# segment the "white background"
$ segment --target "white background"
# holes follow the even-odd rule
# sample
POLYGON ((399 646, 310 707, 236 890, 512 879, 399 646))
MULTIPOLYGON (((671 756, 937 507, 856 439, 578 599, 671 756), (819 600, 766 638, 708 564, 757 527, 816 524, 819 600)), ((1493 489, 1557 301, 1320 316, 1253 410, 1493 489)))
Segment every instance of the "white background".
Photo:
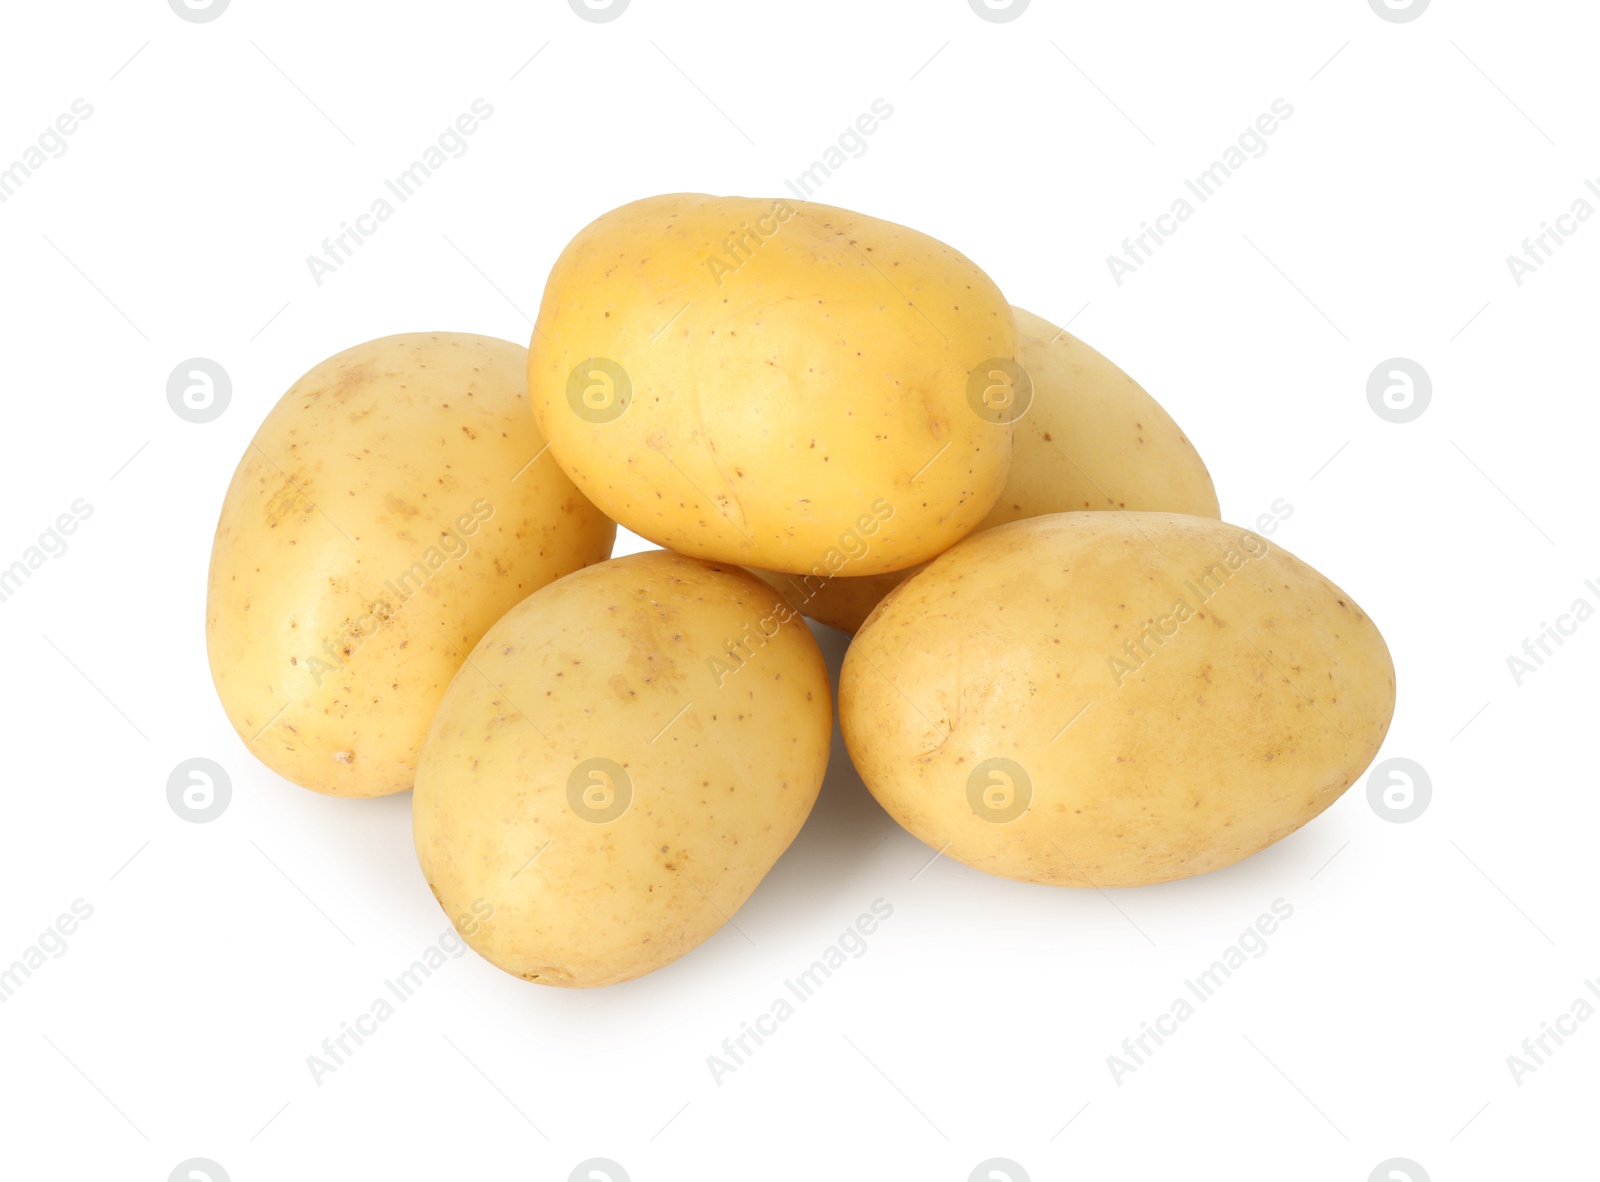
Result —
MULTIPOLYGON (((78 497, 94 513, 1 609, 9 790, 0 840, 0 966, 19 956, 78 898, 94 913, 0 1008, 0 1175, 164 1180, 181 1160, 204 1156, 246 1179, 563 1178, 584 1158, 613 1158, 632 1179, 886 1177, 963 1180, 982 1159, 1008 1157, 1033 1177, 1365 1179, 1386 1158, 1412 1158, 1433 1180, 1593 1176, 1600 1020, 1587 1023, 1519 1086, 1505 1062, 1600 977, 1592 841, 1600 815, 1593 755, 1600 623, 1588 622, 1519 688, 1505 660, 1600 578, 1593 520, 1597 218, 1518 287, 1504 259, 1600 179, 1592 4, 1438 0, 1412 23, 1383 21, 1364 0, 1117 4, 1037 1, 1016 21, 988 23, 960 0, 772 4, 639 0, 611 24, 581 21, 563 0, 437 4, 237 0, 212 23, 184 22, 163 1, 7 5, 0 97, 0 167, 83 97, 94 113, 0 208, 6 384, 0 565, 10 564, 78 497), (363 802, 317 797, 265 771, 229 728, 207 677, 202 615, 210 540, 229 475, 260 420, 297 375, 339 348, 392 332, 449 328, 526 340, 550 262, 574 231, 606 209, 658 191, 775 195, 880 96, 895 113, 817 196, 937 234, 980 262, 1015 302, 1064 323, 1126 368, 1168 407, 1208 460, 1228 519, 1249 525, 1279 497, 1294 507, 1275 539, 1340 582, 1382 626, 1399 668, 1399 708, 1383 754, 1419 761, 1435 792, 1420 820, 1387 823, 1358 784, 1320 820, 1248 862, 1192 881, 1102 894, 1004 882, 932 854, 888 820, 853 775, 841 744, 811 823, 730 927, 668 969, 589 993, 532 988, 469 954, 450 963, 338 1072, 314 1084, 305 1061, 446 930, 411 853, 408 795, 363 802), (426 188, 319 287, 304 261, 479 97, 495 114, 426 188), (1280 97, 1294 116, 1146 265, 1117 285, 1104 261, 1280 97), (1115 1083, 1105 1061, 1280 897, 1293 919, 1138 1071, 1115 1083), (748 1063, 714 1084, 707 1060, 878 898, 894 916, 748 1063), (166 803, 167 774, 194 755, 216 759, 232 774, 232 806, 211 824, 186 824, 166 803), (233 378, 232 404, 210 424, 183 422, 165 401, 168 373, 196 355, 217 360, 233 378), (1387 423, 1366 402, 1368 373, 1395 355, 1426 367, 1434 401, 1416 422, 1387 423)), ((818 630, 836 671, 844 638, 818 630)))

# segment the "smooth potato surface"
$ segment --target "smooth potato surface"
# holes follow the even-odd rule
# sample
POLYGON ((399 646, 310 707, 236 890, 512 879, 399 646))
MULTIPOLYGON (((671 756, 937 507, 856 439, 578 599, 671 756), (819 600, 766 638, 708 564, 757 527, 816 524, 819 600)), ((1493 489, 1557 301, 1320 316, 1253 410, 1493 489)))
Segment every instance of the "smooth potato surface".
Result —
POLYGON ((969 387, 999 359, 1015 364, 1016 330, 1008 305, 989 278, 964 256, 933 238, 883 220, 816 203, 678 194, 641 200, 604 215, 574 237, 551 270, 530 348, 529 383, 535 413, 560 463, 597 506, 638 534, 688 555, 779 570, 808 572, 874 521, 877 536, 851 563, 860 575, 903 569, 938 554, 974 528, 999 497, 1009 461, 1011 428, 1006 414, 973 401, 969 387))
POLYGON ((230 722, 256 755, 280 775, 319 792, 365 798, 409 789, 432 714, 464 656, 498 617, 538 587, 609 555, 616 527, 581 495, 550 457, 528 410, 523 347, 486 337, 451 332, 390 336, 348 349, 311 369, 275 405, 245 452, 224 501, 214 541, 208 586, 207 641, 212 677, 230 722))
POLYGON ((413 801, 415 843, 422 871, 447 914, 493 912, 466 940, 483 956, 512 975, 541 984, 580 987, 622 982, 665 965, 711 936, 737 911, 798 832, 815 801, 825 772, 832 731, 832 701, 825 663, 802 619, 771 588, 742 571, 657 550, 596 565, 532 594, 489 631, 449 688, 425 747, 413 801))
POLYGON ((1395 702, 1394 666, 1378 630, 1350 597, 1308 565, 1241 528, 1197 517, 1149 513, 1074 513, 1032 518, 973 536, 900 585, 871 616, 847 651, 840 687, 840 721, 851 756, 871 792, 900 823, 926 843, 986 872, 1034 882, 1097 887, 1141 885, 1196 875, 1237 861, 1284 837, 1326 809, 1369 766, 1387 730, 1395 702))
MULTIPOLYGON (((1013 307, 1019 334, 1019 360, 1032 379, 1032 403, 1015 425, 1012 461, 1001 496, 977 527, 977 532, 1021 519, 1055 513, 1092 510, 1159 511, 1220 518, 1216 489, 1198 451, 1169 414, 1132 378, 1090 346, 1029 311, 1013 307)), ((824 568, 805 575, 755 571, 817 621, 853 634, 887 592, 919 568, 879 575, 858 575, 847 562, 836 576, 824 568)))

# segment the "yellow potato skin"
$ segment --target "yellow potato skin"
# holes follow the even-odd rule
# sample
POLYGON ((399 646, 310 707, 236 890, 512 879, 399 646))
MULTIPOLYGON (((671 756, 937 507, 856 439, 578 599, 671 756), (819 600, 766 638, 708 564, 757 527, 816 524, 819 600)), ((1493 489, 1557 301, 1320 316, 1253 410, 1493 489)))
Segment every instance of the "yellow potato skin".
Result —
POLYGON ((844 632, 855 633, 877 605, 892 590, 907 578, 925 568, 925 563, 906 570, 877 575, 852 577, 843 575, 829 577, 825 573, 809 575, 782 573, 750 568, 752 572, 787 597, 790 603, 812 619, 844 632))
MULTIPOLYGON (((1220 519, 1218 496, 1207 468, 1190 440, 1160 404, 1115 364, 1088 345, 1027 310, 1012 307, 1019 334, 1020 362, 1034 380, 1032 407, 1016 422, 1011 465, 1002 494, 976 530, 1044 514, 1093 510, 1159 511, 1220 519)), ((832 578, 794 576, 755 571, 817 621, 853 634, 887 592, 919 568, 882 575, 845 574, 832 578)))
MULTIPOLYGON (((1395 684, 1391 657, 1376 627, 1348 595, 1299 559, 1236 526, 1191 516, 1149 513, 1074 513, 1033 518, 974 535, 894 590, 868 619, 846 654, 840 686, 840 723, 852 759, 872 793, 895 819, 925 843, 985 872, 1031 882, 1096 887, 1133 886, 1187 877, 1229 865, 1284 837, 1326 809, 1363 772, 1379 749, 1394 710, 1395 684), (968 795, 975 768, 995 757, 1015 762, 1032 782, 1026 811, 1005 823, 982 816, 968 795), (1183 621, 1173 611, 1180 600, 1191 609, 1183 621)), ((1006 783, 980 771, 979 782, 1000 786, 1006 783)))
MULTIPOLYGON (((492 912, 466 939, 476 951, 506 972, 540 984, 582 988, 625 981, 670 963, 712 935, 737 911, 800 830, 816 799, 828 763, 833 704, 825 661, 802 619, 768 587, 744 572, 659 550, 599 564, 552 584, 523 601, 489 631, 449 688, 426 743, 413 799, 415 847, 425 877, 447 915, 492 912), (626 811, 602 823, 578 814, 568 792, 579 765, 597 757, 619 765, 629 784, 626 811)), ((613 780, 612 802, 623 801, 622 780, 613 780)))
POLYGON ((547 455, 529 465, 545 446, 526 405, 525 350, 517 344, 469 334, 421 333, 387 337, 356 346, 322 362, 300 379, 269 412, 234 474, 222 508, 213 545, 207 600, 207 645, 213 681, 229 720, 254 753, 283 777, 320 793, 369 798, 409 789, 433 712, 466 653, 503 612, 552 579, 608 557, 616 527, 586 500, 547 455))
POLYGON ((529 383, 535 413, 558 461, 596 505, 640 536, 691 556, 780 570, 809 571, 874 511, 886 522, 870 550, 853 562, 861 575, 903 569, 938 554, 974 528, 1000 495, 1010 455, 1011 425, 969 403, 968 376, 994 358, 1016 359, 1016 329, 1003 295, 974 263, 934 238, 879 219, 816 203, 678 194, 640 200, 602 216, 570 241, 551 272, 530 346, 529 383), (604 404, 618 382, 583 364, 595 357, 614 362, 625 372, 632 399, 619 417, 600 423, 574 409, 575 390, 593 386, 604 404))
POLYGON ((980 525, 980 530, 1049 513, 1112 510, 1152 511, 1221 518, 1217 494, 1207 468, 1191 441, 1167 412, 1141 385, 1092 347, 1027 310, 1013 308, 1021 343, 1021 360, 1035 382, 1032 408, 1017 422, 1013 464, 1002 497, 980 525))

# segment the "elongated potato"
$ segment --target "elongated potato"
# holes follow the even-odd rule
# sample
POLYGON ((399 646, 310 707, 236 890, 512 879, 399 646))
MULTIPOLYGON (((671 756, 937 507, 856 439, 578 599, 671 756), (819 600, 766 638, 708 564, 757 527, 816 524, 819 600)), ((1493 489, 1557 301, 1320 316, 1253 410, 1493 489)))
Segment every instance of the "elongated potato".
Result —
POLYGON ((414 834, 421 870, 449 915, 492 913, 465 938, 483 957, 512 974, 540 984, 581 987, 621 982, 661 967, 707 939, 736 912, 793 839, 813 807, 826 769, 832 730, 831 694, 825 662, 804 622, 774 590, 739 569, 656 550, 603 563, 561 580, 528 597, 490 630, 449 688, 426 742, 413 800, 414 834))
POLYGON ((927 844, 983 871, 1033 882, 1106 887, 1162 882, 1224 867, 1284 837, 1326 809, 1371 762, 1388 728, 1395 701, 1394 667, 1378 630, 1349 596, 1306 564, 1241 528, 1197 517, 1148 513, 1073 513, 1028 519, 973 536, 894 589, 847 650, 840 687, 840 719, 849 752, 869 789, 897 821, 927 844))
POLYGON ((212 676, 229 720, 257 757, 286 778, 319 792, 365 798, 409 789, 433 712, 464 656, 501 613, 552 579, 608 557, 616 527, 582 496, 550 458, 526 405, 525 350, 516 344, 468 334, 424 333, 386 337, 347 350, 314 367, 287 392, 266 418, 235 472, 217 524, 208 586, 207 639, 212 676))
MULTIPOLYGON (((1015 425, 1012 461, 1002 495, 976 530, 1046 514, 1090 510, 1161 511, 1215 518, 1221 516, 1215 489, 1202 458, 1174 420, 1138 383, 1093 348, 1031 312, 1013 307, 1019 333, 1019 361, 1031 377, 1032 401, 1015 425)), ((816 621, 855 633, 878 602, 915 569, 879 575, 857 575, 849 554, 841 552, 834 562, 819 566, 804 575, 755 571, 816 621)))
POLYGON ((637 201, 600 217, 571 240, 551 271, 530 348, 529 384, 535 413, 558 461, 597 506, 637 534, 691 556, 789 571, 809 571, 831 552, 872 535, 853 560, 861 575, 903 569, 941 552, 976 526, 1001 493, 1010 451, 1010 414, 984 397, 1016 363, 1016 331, 1009 308, 994 284, 970 260, 935 239, 889 222, 821 204, 676 194, 637 201))

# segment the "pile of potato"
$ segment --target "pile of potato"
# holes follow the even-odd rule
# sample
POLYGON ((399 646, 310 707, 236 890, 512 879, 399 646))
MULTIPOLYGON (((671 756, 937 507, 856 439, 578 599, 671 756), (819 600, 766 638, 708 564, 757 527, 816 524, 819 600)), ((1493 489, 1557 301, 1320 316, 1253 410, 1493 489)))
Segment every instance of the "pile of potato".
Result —
POLYGON ((1284 837, 1331 805, 1375 757, 1394 710, 1394 668, 1379 631, 1349 596, 1315 570, 1248 530, 1223 523, 1208 470, 1178 426, 1144 390, 1095 350, 1007 300, 979 267, 943 242, 892 223, 816 204, 676 194, 633 202, 582 229, 553 266, 529 348, 463 333, 406 334, 361 344, 314 367, 274 407, 241 461, 223 504, 210 569, 207 634, 213 680, 233 727, 272 770, 315 791, 362 798, 412 789, 416 854, 435 897, 478 952, 506 971, 543 985, 590 986, 625 981, 671 962, 713 934, 741 906, 807 820, 828 764, 834 705, 827 668, 802 615, 852 633, 837 695, 841 730, 859 775, 889 814, 930 847, 992 874, 1038 883, 1100 888, 1162 882, 1226 866, 1284 837), (616 522, 664 548, 610 561, 616 522))

